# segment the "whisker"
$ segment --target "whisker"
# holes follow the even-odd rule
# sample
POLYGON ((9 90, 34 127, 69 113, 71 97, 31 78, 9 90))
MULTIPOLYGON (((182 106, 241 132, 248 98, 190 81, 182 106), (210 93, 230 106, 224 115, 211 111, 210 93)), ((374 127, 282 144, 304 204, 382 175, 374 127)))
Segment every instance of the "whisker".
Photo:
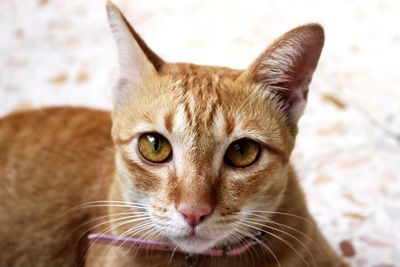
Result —
MULTIPOLYGON (((256 258, 259 259, 259 256, 256 250, 252 245, 249 250, 252 261, 253 266, 255 266, 256 262, 255 263, 254 257, 252 251, 253 249, 256 255, 256 258)), ((235 231, 244 236, 248 236, 250 235, 246 232, 242 231, 237 228, 236 227, 235 231)), ((240 241, 240 243, 244 243, 244 241, 240 241)))
MULTIPOLYGON (((231 245, 239 244, 244 242, 242 237, 238 234, 236 233, 237 231, 237 229, 234 229, 234 232, 229 235, 226 241, 227 242, 231 245)), ((239 254, 240 260, 241 262, 243 254, 241 254, 239 254)), ((247 255, 246 256, 247 258, 247 255)))
MULTIPOLYGON (((127 230, 118 237, 128 238, 126 240, 119 245, 119 247, 121 247, 126 243, 128 239, 133 237, 136 234, 141 231, 143 231, 149 229, 152 225, 152 223, 150 222, 146 222, 148 223, 141 224, 137 227, 132 228, 127 230), (128 236, 129 234, 129 238, 128 236)), ((116 241, 118 240, 116 239, 115 239, 116 241)), ((114 244, 114 241, 113 242, 114 244)), ((132 245, 133 247, 133 244, 132 245)))
MULTIPOLYGON (((146 219, 148 219, 147 217, 144 217, 140 218, 136 218, 132 220, 123 221, 123 222, 116 225, 111 225, 105 229, 103 229, 105 230, 99 233, 101 234, 106 234, 121 226, 134 222, 146 219)), ((81 263, 80 263, 81 265, 86 258, 88 254, 90 249, 95 243, 96 242, 92 242, 89 246, 87 250, 85 252, 82 257, 81 263)), ((102 225, 109 223, 114 222, 114 220, 109 220, 109 221, 99 224, 91 228, 87 231, 85 232, 88 232, 102 225)), ((118 218, 118 220, 133 218, 132 216, 127 216, 123 218, 118 218)), ((105 247, 103 250, 106 249, 105 247)))
POLYGON ((101 207, 115 207, 130 208, 145 209, 145 207, 138 206, 134 206, 129 204, 108 203, 110 204, 105 203, 103 204, 91 204, 78 206, 73 210, 71 209, 67 212, 69 212, 80 209, 92 208, 101 207))
POLYGON ((247 221, 247 223, 250 223, 254 225, 265 227, 269 229, 271 229, 287 235, 297 241, 307 252, 312 259, 314 263, 314 267, 315 265, 315 261, 313 256, 310 250, 305 244, 304 242, 303 242, 299 239, 293 235, 285 231, 275 228, 274 227, 259 223, 250 221, 247 221))
MULTIPOLYGON (((132 238, 136 233, 147 229, 151 227, 151 222, 148 222, 144 224, 140 224, 139 226, 132 228, 128 229, 126 232, 121 235, 118 236, 120 237, 125 237, 129 234, 131 235, 127 238, 132 238)), ((111 244, 115 244, 115 243, 117 240, 117 238, 115 238, 114 241, 111 242, 111 244)), ((121 248, 125 242, 124 242, 117 247, 119 247, 121 248)), ((132 244, 129 249, 131 249, 133 246, 133 244, 132 244)))
MULTIPOLYGON (((160 234, 152 229, 153 230, 152 234, 150 231, 150 235, 147 237, 146 237, 147 235, 145 232, 144 237, 149 240, 153 240, 160 236, 160 234)), ((147 247, 146 251, 146 255, 149 256, 149 247, 147 247)), ((151 249, 150 252, 153 252, 151 249)))
MULTIPOLYGON (((140 218, 134 218, 131 220, 127 220, 117 224, 118 225, 114 225, 106 231, 102 233, 105 234, 111 232, 120 227, 124 225, 125 225, 135 222, 142 221, 146 219, 149 219, 149 217, 144 217, 140 218)), ((141 223, 140 225, 142 225, 141 223)))
POLYGON ((74 206, 70 208, 64 212, 65 214, 70 212, 84 208, 103 207, 121 207, 142 208, 147 208, 150 206, 142 204, 133 202, 118 201, 110 200, 100 200, 98 201, 91 201, 79 204, 74 206))
MULTIPOLYGON (((148 228, 140 230, 142 231, 148 229, 149 229, 149 230, 141 235, 143 239, 143 241, 138 245, 134 255, 134 259, 135 258, 137 254, 140 249, 141 245, 143 244, 144 240, 147 236, 149 233, 150 232, 153 230, 157 231, 153 226, 152 228, 153 224, 153 223, 150 222, 150 224, 148 228)), ((131 237, 133 236, 132 234, 131 237)))
POLYGON ((81 234, 81 237, 95 229, 100 227, 100 226, 112 223, 119 221, 128 219, 143 218, 148 218, 142 214, 139 215, 133 215, 117 218, 112 218, 108 220, 95 225, 87 230, 81 234))
POLYGON ((176 246, 172 252, 169 260, 170 265, 172 263, 172 259, 175 253, 178 248, 178 246, 176 246))
POLYGON ((266 218, 260 215, 254 214, 255 216, 260 217, 259 219, 255 218, 250 218, 248 219, 260 222, 272 223, 279 226, 282 231, 284 226, 286 228, 287 228, 295 232, 296 232, 309 240, 314 245, 316 245, 314 240, 308 235, 301 231, 295 228, 282 223, 279 223, 269 218, 266 218))
POLYGON ((277 235, 270 232, 266 231, 261 228, 242 222, 238 222, 241 224, 250 228, 263 232, 272 236, 276 238, 282 242, 286 245, 301 258, 304 263, 305 263, 310 267, 309 263, 305 260, 304 256, 299 253, 295 248, 294 245, 289 242, 285 239, 277 235))
POLYGON ((247 222, 248 220, 255 221, 261 221, 267 223, 271 223, 276 225, 280 228, 282 229, 282 226, 281 226, 273 220, 267 217, 263 216, 259 214, 253 213, 255 214, 245 214, 247 215, 245 219, 247 222), (254 217, 258 217, 259 218, 254 218, 254 217))
POLYGON ((284 212, 272 211, 256 210, 252 210, 254 211, 250 211, 242 212, 242 214, 246 214, 248 215, 256 213, 260 213, 275 214, 288 216, 300 219, 306 221, 308 223, 312 224, 314 223, 310 220, 304 217, 294 214, 284 212))
POLYGON ((148 207, 149 205, 136 202, 125 201, 113 200, 98 200, 94 201, 91 201, 85 202, 79 205, 93 204, 106 203, 113 203, 126 204, 140 206, 148 207))
MULTIPOLYGON (((254 238, 256 242, 260 245, 261 245, 261 246, 263 250, 266 249, 269 253, 270 254, 271 254, 277 263, 279 267, 281 267, 280 261, 279 260, 276 255, 270 247, 262 241, 257 238, 254 238)), ((248 231, 246 231, 247 235, 251 235, 252 234, 248 231)))
MULTIPOLYGON (((146 229, 148 229, 151 225, 150 221, 145 224, 140 224, 139 227, 131 228, 126 231, 126 232, 130 231, 134 231, 136 230, 137 232, 143 230, 143 228, 146 229)), ((111 241, 110 245, 114 246, 117 241, 118 243, 118 237, 126 238, 125 237, 125 235, 123 234, 116 236, 113 241, 111 241)), ((126 243, 128 239, 127 239, 119 245, 116 247, 121 248, 122 248, 125 243, 126 243)), ((135 233, 128 237, 131 238, 135 233)), ((133 244, 129 247, 132 248, 133 244)), ((104 258, 104 253, 103 256, 104 258)))
POLYGON ((74 229, 72 232, 73 233, 86 225, 93 223, 93 222, 101 220, 107 218, 112 217, 116 217, 126 215, 133 215, 138 213, 139 212, 131 211, 127 211, 125 212, 115 213, 101 216, 91 219, 83 223, 74 229))

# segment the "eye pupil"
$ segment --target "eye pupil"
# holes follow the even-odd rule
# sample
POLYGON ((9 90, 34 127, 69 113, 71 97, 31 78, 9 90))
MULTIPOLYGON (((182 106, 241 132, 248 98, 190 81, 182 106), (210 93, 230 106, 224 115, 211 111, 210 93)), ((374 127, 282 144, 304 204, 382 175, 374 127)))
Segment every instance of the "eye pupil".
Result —
POLYGON ((152 136, 150 136, 148 137, 150 142, 152 143, 154 151, 157 152, 159 151, 160 146, 160 142, 159 138, 152 136))
POLYGON ((242 157, 245 153, 246 148, 244 144, 240 143, 236 143, 238 144, 235 144, 235 150, 237 150, 241 155, 242 157))

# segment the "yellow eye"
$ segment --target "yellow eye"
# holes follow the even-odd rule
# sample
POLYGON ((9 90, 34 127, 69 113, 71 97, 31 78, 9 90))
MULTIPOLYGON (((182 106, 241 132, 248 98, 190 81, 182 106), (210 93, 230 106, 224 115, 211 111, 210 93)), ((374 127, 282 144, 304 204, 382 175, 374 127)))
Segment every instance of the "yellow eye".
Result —
POLYGON ((162 163, 168 161, 170 158, 172 153, 172 149, 170 144, 167 139, 159 134, 155 133, 147 133, 140 136, 138 143, 138 148, 141 155, 147 160, 151 162, 158 163, 162 163))
POLYGON ((238 167, 243 168, 248 166, 256 162, 260 154, 260 145, 256 142, 252 140, 248 139, 240 139, 230 144, 225 154, 225 162, 229 165, 233 167, 238 167))

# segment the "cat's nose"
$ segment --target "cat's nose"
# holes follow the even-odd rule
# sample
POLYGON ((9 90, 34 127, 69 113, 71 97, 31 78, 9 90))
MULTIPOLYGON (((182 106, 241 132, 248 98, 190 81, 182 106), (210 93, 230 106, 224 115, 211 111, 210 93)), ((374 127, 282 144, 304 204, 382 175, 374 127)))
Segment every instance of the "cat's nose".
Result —
POLYGON ((212 211, 210 206, 206 205, 196 206, 192 206, 185 204, 180 204, 177 208, 177 209, 183 216, 187 223, 194 227, 201 223, 211 212, 212 211))

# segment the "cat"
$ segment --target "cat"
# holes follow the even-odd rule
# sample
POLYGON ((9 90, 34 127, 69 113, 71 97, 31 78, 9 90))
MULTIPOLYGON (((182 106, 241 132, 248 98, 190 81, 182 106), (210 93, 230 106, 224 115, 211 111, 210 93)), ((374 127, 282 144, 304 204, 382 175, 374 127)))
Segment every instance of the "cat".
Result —
POLYGON ((12 113, 0 121, 0 266, 126 266, 145 267, 212 266, 299 267, 303 266, 330 267, 349 266, 337 256, 322 235, 307 208, 304 196, 289 160, 294 145, 298 122, 305 107, 309 85, 324 43, 324 32, 319 24, 303 25, 288 32, 274 42, 245 70, 180 63, 167 63, 152 51, 132 27, 115 5, 108 1, 107 6, 108 17, 118 48, 121 77, 113 90, 113 113, 86 108, 56 107, 12 113), (148 250, 123 246, 124 242, 99 244, 103 233, 112 237, 140 237, 142 242, 159 241, 174 247, 172 251, 148 250), (230 248, 244 248, 240 255, 229 256, 228 244, 230 248), (203 254, 211 249, 228 255, 212 256, 203 254), (87 234, 100 234, 92 241, 87 239, 87 234))

